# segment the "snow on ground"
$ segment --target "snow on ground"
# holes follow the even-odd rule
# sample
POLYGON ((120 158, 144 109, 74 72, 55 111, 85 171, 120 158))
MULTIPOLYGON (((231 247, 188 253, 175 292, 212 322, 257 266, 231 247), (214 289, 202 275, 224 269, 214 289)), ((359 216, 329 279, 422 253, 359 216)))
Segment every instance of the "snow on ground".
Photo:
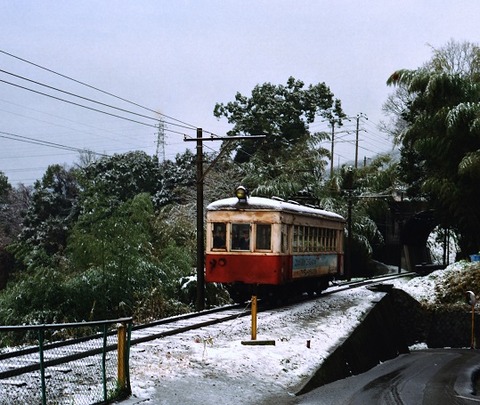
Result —
MULTIPOLYGON (((370 291, 366 287, 342 292, 280 311, 258 313, 258 327, 257 340, 274 340, 276 345, 243 345, 242 341, 250 341, 251 317, 239 318, 228 323, 195 331, 188 335, 168 337, 132 347, 130 361, 132 397, 121 404, 201 404, 215 402, 223 405, 232 404, 295 404, 294 395, 329 355, 355 328, 383 293, 370 291)), ((437 279, 444 276, 445 271, 438 271, 426 277, 409 280, 402 279, 393 281, 394 286, 404 290, 418 300, 428 300, 432 298, 434 285, 437 279)))
POLYGON ((448 266, 445 270, 439 270, 431 273, 431 274, 421 277, 417 277, 407 281, 401 279, 393 280, 392 283, 395 287, 403 290, 414 298, 419 302, 432 303, 435 301, 435 285, 440 283, 447 277, 453 273, 456 272, 468 271, 468 267, 477 265, 474 263, 462 262, 458 262, 448 266))

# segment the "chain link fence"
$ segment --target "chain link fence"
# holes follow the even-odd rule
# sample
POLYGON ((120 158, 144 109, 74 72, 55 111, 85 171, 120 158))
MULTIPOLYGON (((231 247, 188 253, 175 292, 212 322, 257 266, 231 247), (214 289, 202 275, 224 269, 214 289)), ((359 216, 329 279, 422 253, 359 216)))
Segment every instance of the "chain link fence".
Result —
POLYGON ((129 353, 132 322, 131 317, 114 320, 66 324, 23 326, 0 326, 0 341, 4 343, 0 351, 0 405, 23 404, 60 404, 77 405, 106 404, 130 395, 129 367, 129 353), (21 342, 34 342, 30 345, 15 346, 11 344, 5 347, 5 342, 21 342), (84 336, 78 338, 64 340, 64 336, 84 336))

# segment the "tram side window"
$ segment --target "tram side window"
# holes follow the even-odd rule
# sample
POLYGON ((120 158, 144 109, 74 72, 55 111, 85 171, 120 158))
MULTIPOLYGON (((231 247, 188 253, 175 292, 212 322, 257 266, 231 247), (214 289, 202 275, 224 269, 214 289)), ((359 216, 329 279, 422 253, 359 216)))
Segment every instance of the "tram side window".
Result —
POLYGON ((328 229, 328 249, 329 251, 333 251, 334 249, 334 240, 333 235, 334 237, 334 231, 332 229, 328 229))
POLYGON ((298 252, 299 250, 298 245, 299 247, 298 240, 298 226, 294 225, 293 228, 293 244, 292 249, 293 247, 293 252, 298 252))
POLYGON ((260 224, 256 224, 256 250, 271 250, 271 225, 260 224))
POLYGON ((213 223, 213 228, 212 226, 213 234, 213 241, 212 245, 214 249, 226 249, 226 224, 224 223, 213 223))
POLYGON ((310 242, 311 228, 307 226, 304 229, 304 251, 306 252, 310 252, 311 250, 310 242))
POLYGON ((312 246, 313 251, 317 252, 319 250, 318 235, 318 230, 320 230, 316 227, 315 226, 312 230, 312 246))
POLYGON ((302 226, 297 226, 297 236, 298 240, 297 245, 297 251, 299 252, 303 252, 304 250, 304 227, 302 226))
POLYGON ((326 229, 325 232, 326 239, 325 248, 326 251, 330 251, 331 249, 331 231, 330 229, 326 229))
POLYGON ((336 230, 332 230, 333 235, 332 236, 332 250, 335 251, 337 250, 337 240, 338 234, 336 230))
POLYGON ((250 224, 232 224, 232 241, 231 250, 250 250, 250 224))
POLYGON ((282 225, 281 228, 281 249, 282 253, 287 253, 288 251, 288 246, 289 242, 288 237, 288 229, 286 225, 282 225))

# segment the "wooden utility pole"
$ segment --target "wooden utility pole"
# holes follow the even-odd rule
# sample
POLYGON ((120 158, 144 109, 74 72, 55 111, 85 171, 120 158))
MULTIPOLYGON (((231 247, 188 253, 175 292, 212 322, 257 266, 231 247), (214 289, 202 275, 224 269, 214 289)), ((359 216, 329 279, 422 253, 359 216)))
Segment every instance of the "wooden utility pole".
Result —
POLYGON ((205 307, 205 278, 204 269, 205 265, 204 254, 205 249, 204 242, 205 238, 204 231, 204 215, 203 211, 204 203, 204 177, 220 157, 225 150, 221 150, 216 158, 208 168, 204 171, 203 166, 203 141, 228 141, 250 139, 258 139, 265 138, 265 135, 238 136, 234 137, 232 136, 222 137, 213 135, 208 138, 203 138, 203 132, 202 128, 197 128, 196 133, 196 138, 184 137, 184 141, 196 141, 196 204, 197 246, 197 283, 196 310, 201 312, 205 307))
POLYGON ((197 286, 196 309, 199 311, 204 309, 205 305, 205 290, 204 286, 205 282, 204 271, 204 231, 203 208, 204 195, 203 180, 203 132, 201 128, 197 128, 196 135, 197 135, 196 156, 196 178, 197 222, 197 286))

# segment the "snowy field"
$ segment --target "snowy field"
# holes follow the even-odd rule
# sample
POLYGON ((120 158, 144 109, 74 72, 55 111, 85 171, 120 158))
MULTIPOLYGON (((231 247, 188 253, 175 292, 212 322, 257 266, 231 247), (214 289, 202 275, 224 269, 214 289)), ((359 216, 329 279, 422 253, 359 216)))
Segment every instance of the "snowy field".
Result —
MULTIPOLYGON (((239 318, 228 323, 195 331, 190 336, 168 337, 132 347, 130 367, 133 396, 122 404, 201 404, 215 402, 222 404, 295 404, 295 394, 335 348, 356 328, 363 316, 383 294, 362 288, 346 291, 279 312, 263 312, 258 315, 258 329, 257 340, 274 340, 276 345, 247 346, 241 342, 250 340, 251 317, 239 318)), ((426 277, 409 280, 402 279, 389 282, 402 289, 419 301, 433 299, 433 291, 436 280, 444 275, 446 271, 438 271, 426 277)), ((447 271, 456 271, 454 264, 447 271)))

